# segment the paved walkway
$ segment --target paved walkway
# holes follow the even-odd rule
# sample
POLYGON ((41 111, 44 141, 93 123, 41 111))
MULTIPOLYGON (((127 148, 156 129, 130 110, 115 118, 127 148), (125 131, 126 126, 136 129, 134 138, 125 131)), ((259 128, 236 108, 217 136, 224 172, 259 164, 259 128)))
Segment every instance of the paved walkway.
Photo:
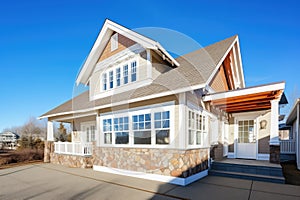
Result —
POLYGON ((67 168, 59 165, 47 164, 32 164, 18 167, 0 170, 0 199, 95 199, 189 199, 239 199, 237 200, 260 199, 266 200, 269 199, 275 200, 283 199, 285 200, 300 199, 300 187, 298 186, 277 184, 246 180, 209 176, 185 187, 175 185, 129 177, 98 172, 89 169, 67 168))

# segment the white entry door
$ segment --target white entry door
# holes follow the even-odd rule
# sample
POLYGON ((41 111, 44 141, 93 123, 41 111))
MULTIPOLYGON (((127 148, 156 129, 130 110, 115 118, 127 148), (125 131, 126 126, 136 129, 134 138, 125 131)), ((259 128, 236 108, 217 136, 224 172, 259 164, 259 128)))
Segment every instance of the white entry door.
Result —
POLYGON ((87 124, 89 123, 85 123, 81 125, 81 128, 83 132, 82 139, 83 142, 90 142, 95 141, 95 125, 93 123, 87 124))
POLYGON ((237 150, 236 154, 237 158, 254 159, 256 159, 257 155, 256 141, 256 132, 254 120, 240 120, 242 121, 238 121, 238 134, 237 143, 236 148, 237 146, 237 150))

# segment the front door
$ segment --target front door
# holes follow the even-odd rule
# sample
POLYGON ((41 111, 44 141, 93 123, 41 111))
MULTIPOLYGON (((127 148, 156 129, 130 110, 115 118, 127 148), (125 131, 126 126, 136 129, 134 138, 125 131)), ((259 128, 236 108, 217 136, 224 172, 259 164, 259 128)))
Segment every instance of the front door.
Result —
POLYGON ((238 133, 237 146, 236 144, 237 149, 236 156, 237 158, 256 159, 257 155, 256 141, 256 136, 255 125, 254 120, 240 120, 242 121, 238 121, 238 133))
POLYGON ((82 141, 85 142, 90 142, 95 141, 95 125, 93 124, 88 124, 86 123, 81 126, 83 133, 83 134, 82 137, 83 135, 82 141))

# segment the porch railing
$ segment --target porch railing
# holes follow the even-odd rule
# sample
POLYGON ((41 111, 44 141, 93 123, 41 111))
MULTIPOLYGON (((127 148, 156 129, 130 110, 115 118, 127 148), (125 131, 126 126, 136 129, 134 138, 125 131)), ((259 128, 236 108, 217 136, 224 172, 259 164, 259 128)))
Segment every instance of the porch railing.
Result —
POLYGON ((72 142, 55 142, 54 145, 54 152, 58 154, 64 154, 75 155, 84 156, 88 156, 92 155, 92 143, 88 143, 72 142))
POLYGON ((280 140, 280 153, 289 154, 295 154, 296 150, 296 144, 294 140, 280 140))

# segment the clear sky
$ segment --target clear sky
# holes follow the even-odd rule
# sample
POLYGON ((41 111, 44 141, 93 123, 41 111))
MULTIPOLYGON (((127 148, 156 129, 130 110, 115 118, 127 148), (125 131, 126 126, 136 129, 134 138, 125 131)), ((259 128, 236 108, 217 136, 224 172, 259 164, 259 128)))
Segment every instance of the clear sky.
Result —
POLYGON ((4 128, 22 124, 31 116, 37 117, 58 105, 71 98, 76 75, 94 42, 105 19, 108 18, 129 28, 152 27, 161 27, 175 30, 190 36, 203 46, 208 45, 236 34, 239 34, 246 85, 249 86, 285 80, 287 97, 292 105, 295 98, 300 96, 300 4, 298 0, 272 1, 207 1, 154 1, 92 1, 61 0, 37 1, 10 0, 0 2, 0 95, 0 132, 4 128))

